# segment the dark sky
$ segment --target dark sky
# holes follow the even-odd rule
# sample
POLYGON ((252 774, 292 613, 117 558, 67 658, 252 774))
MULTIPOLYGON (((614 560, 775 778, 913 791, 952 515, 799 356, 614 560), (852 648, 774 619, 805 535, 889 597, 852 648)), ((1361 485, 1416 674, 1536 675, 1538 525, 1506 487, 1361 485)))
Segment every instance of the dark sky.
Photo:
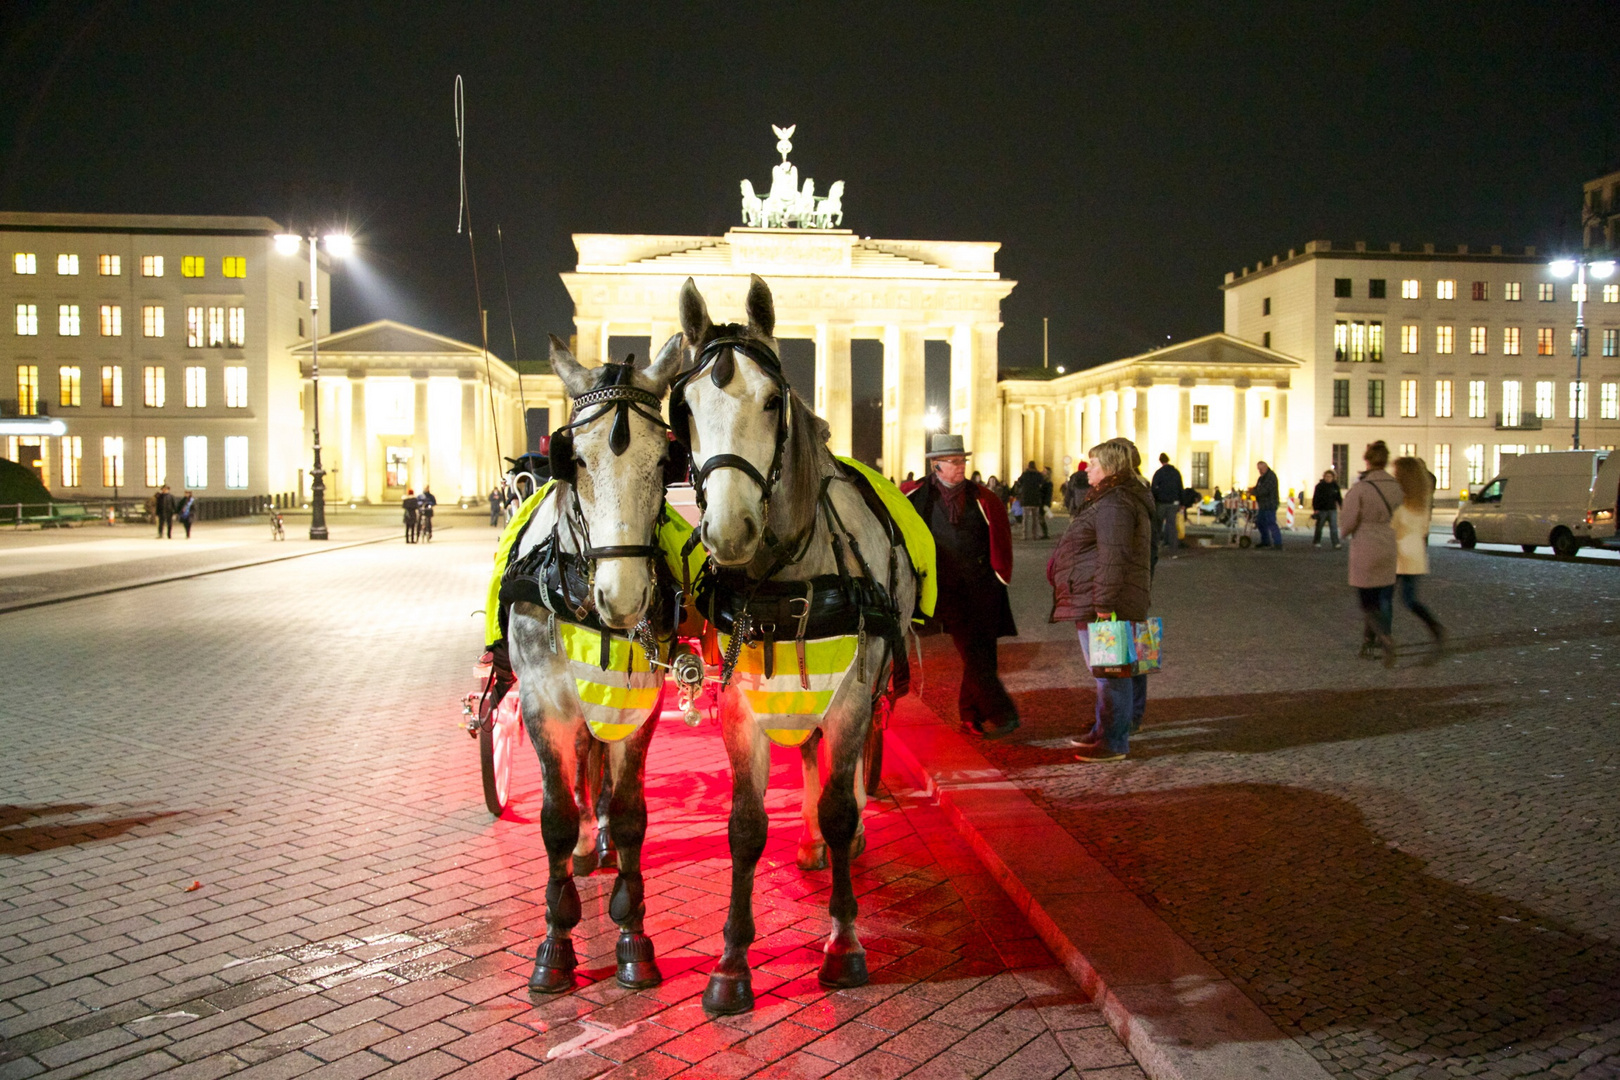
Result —
POLYGON ((508 354, 494 226, 503 225, 521 356, 541 355, 545 331, 569 332, 571 307, 556 274, 573 266, 572 231, 719 234, 738 220, 739 179, 766 185, 775 156, 770 123, 797 123, 793 161, 819 184, 847 180, 845 226, 875 237, 1002 241, 1000 271, 1020 283, 1003 309, 1002 364, 1039 363, 1042 315, 1051 316, 1054 363, 1093 364, 1221 328, 1221 275, 1312 239, 1555 246, 1574 236, 1580 183, 1620 164, 1620 3, 1253 4, 1149 5, 877 4, 306 3, 8 0, 0 14, 0 207, 13 210, 265 214, 295 225, 348 223, 364 246, 364 263, 337 276, 336 325, 389 316, 474 341, 477 327, 466 241, 458 237, 452 77, 465 75, 470 119, 467 163, 494 344, 508 354))

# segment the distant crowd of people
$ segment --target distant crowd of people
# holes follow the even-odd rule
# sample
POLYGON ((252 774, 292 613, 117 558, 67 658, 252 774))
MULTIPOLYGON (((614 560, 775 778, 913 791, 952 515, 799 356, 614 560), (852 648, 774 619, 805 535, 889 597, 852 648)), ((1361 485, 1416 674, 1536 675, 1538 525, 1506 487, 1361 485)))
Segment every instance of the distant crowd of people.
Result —
POLYGON ((197 499, 189 489, 178 499, 174 496, 169 485, 164 484, 149 501, 148 512, 157 521, 157 538, 172 538, 173 525, 177 519, 182 525, 186 539, 191 536, 192 527, 197 511, 197 499))

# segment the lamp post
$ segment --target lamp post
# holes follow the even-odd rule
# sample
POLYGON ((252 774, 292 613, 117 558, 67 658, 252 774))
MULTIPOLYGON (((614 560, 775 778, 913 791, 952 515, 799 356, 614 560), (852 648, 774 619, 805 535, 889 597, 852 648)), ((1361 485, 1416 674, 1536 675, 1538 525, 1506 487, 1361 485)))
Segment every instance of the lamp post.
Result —
MULTIPOLYGON (((325 472, 321 461, 319 368, 318 352, 319 316, 317 248, 321 238, 312 230, 307 238, 310 270, 309 303, 311 322, 313 421, 313 463, 311 473, 311 507, 312 513, 309 535, 310 540, 325 540, 329 538, 325 515, 325 472)), ((353 240, 347 234, 329 233, 323 239, 330 256, 341 258, 353 252, 353 240)), ((296 255, 305 238, 295 234, 280 234, 275 237, 277 251, 284 255, 296 255)))
POLYGON ((1587 350, 1587 333, 1584 321, 1584 306, 1586 299, 1588 271, 1596 280, 1605 280, 1614 274, 1617 265, 1613 259, 1591 259, 1584 255, 1578 259, 1559 259, 1550 264, 1554 276, 1566 278, 1575 273, 1576 323, 1571 345, 1576 358, 1575 381, 1575 406, 1572 410, 1574 426, 1572 448, 1576 450, 1581 449, 1580 429, 1582 416, 1588 406, 1586 390, 1582 378, 1583 361, 1587 350))

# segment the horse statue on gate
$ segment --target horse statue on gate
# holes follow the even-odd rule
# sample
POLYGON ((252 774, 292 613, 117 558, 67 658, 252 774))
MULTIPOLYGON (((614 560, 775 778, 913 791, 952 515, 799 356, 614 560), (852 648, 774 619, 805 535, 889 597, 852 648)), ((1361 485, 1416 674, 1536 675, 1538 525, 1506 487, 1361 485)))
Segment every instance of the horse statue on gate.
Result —
POLYGON ((601 770, 606 827, 617 850, 617 872, 608 912, 620 929, 616 947, 616 979, 622 986, 644 989, 661 981, 651 939, 644 933, 644 890, 640 859, 647 817, 643 774, 681 614, 669 552, 679 552, 691 529, 665 502, 661 477, 673 448, 660 410, 663 396, 682 363, 680 337, 676 334, 644 370, 627 361, 586 370, 557 338, 551 338, 551 364, 573 400, 571 422, 550 436, 551 482, 530 497, 499 588, 507 649, 518 683, 524 722, 539 757, 543 781, 542 832, 549 863, 546 903, 547 936, 538 948, 529 989, 549 994, 572 989, 577 962, 571 934, 582 912, 571 863, 582 847, 581 812, 593 813, 584 766, 606 744, 607 767, 601 770))
POLYGON ((705 1010, 718 1014, 743 1013, 754 1005, 747 951, 755 936, 752 897, 755 869, 765 846, 767 821, 764 805, 771 743, 802 747, 808 801, 815 771, 811 747, 818 732, 828 748, 829 778, 818 794, 816 819, 832 865, 831 928, 818 978, 825 987, 855 987, 868 981, 865 955, 854 926, 857 910, 850 869, 864 803, 862 755, 875 711, 907 686, 906 637, 915 610, 932 610, 933 541, 919 520, 901 527, 899 518, 915 514, 892 484, 856 463, 832 456, 827 428, 785 381, 774 337, 774 306, 768 286, 756 275, 747 294, 747 324, 714 325, 695 283, 688 278, 680 294, 680 326, 696 361, 674 382, 670 402, 671 428, 688 447, 701 521, 688 546, 701 539, 710 556, 697 583, 685 586, 716 633, 721 657, 720 718, 734 780, 728 833, 733 877, 723 951, 702 997, 705 1010))

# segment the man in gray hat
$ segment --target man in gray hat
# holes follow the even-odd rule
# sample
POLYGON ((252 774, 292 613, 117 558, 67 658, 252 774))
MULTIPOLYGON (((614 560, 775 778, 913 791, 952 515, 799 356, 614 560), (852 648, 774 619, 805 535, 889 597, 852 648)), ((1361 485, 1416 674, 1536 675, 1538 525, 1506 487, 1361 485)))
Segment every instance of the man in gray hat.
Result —
POLYGON ((993 738, 1008 734, 1020 726, 1016 708, 998 676, 997 638, 1017 635, 1007 591, 1012 569, 1012 544, 1006 511, 1000 500, 986 488, 966 478, 966 453, 961 435, 945 433, 932 436, 927 459, 927 477, 908 497, 932 532, 936 545, 938 588, 935 617, 952 638, 964 666, 959 696, 959 717, 965 732, 993 738))

